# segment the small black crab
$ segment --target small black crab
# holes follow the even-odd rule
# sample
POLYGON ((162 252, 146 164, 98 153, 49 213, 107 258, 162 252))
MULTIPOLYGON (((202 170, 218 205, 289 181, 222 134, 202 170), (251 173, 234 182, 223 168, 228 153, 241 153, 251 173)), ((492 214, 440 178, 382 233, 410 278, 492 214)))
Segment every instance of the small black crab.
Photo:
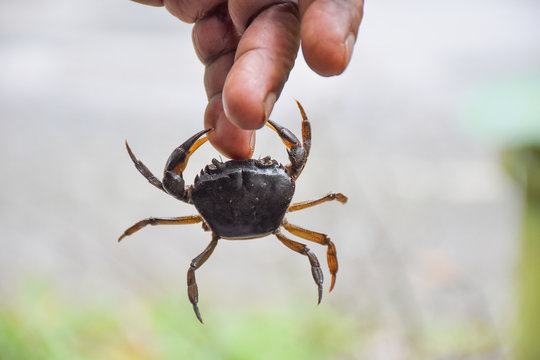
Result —
POLYGON ((198 290, 194 273, 211 255, 220 239, 236 240, 258 238, 273 234, 285 245, 295 251, 308 257, 315 282, 318 287, 318 304, 322 298, 323 275, 317 257, 306 245, 287 238, 280 230, 281 226, 290 233, 306 240, 327 246, 327 260, 332 279, 329 292, 333 289, 338 269, 335 245, 327 235, 299 227, 288 222, 284 214, 315 206, 327 201, 336 200, 343 204, 347 201, 347 197, 340 193, 331 193, 316 200, 291 203, 295 189, 295 182, 307 162, 311 144, 311 126, 301 104, 297 101, 302 118, 302 144, 292 132, 270 120, 266 124, 277 133, 287 148, 290 164, 285 167, 269 157, 261 159, 232 160, 225 162, 214 159, 196 177, 193 185, 186 187, 182 174, 192 153, 207 141, 207 137, 201 137, 212 129, 200 131, 174 150, 170 156, 165 167, 163 181, 156 178, 144 164, 136 158, 126 140, 126 148, 137 170, 154 186, 179 200, 194 205, 201 215, 166 218, 157 218, 151 217, 140 221, 130 227, 119 237, 118 242, 148 225, 174 225, 202 223, 203 230, 212 232, 212 240, 205 250, 193 259, 187 274, 188 296, 198 320, 203 323, 198 307, 198 290))

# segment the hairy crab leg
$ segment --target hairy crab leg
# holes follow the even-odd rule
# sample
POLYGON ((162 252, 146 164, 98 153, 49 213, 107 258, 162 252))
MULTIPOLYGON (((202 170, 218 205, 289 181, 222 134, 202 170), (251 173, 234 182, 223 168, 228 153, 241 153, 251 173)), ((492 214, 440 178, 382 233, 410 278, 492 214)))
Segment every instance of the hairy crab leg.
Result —
POLYGON ((194 311, 199 321, 203 324, 203 321, 198 308, 198 288, 196 283, 195 272, 210 256, 213 252, 219 240, 219 236, 212 234, 212 240, 205 250, 195 258, 192 261, 189 269, 187 273, 188 297, 193 306, 194 311))
POLYGON ((148 225, 173 225, 194 224, 203 221, 202 217, 197 215, 189 216, 167 218, 155 218, 153 217, 141 220, 125 230, 123 234, 119 237, 118 242, 119 242, 125 237, 131 235, 144 227, 148 225))
POLYGON ((291 204, 286 212, 291 212, 300 210, 315 206, 325 202, 335 200, 343 204, 347 203, 348 198, 341 193, 329 193, 329 194, 321 198, 314 200, 310 200, 291 204))
POLYGON ((326 234, 324 234, 313 231, 291 224, 285 219, 284 219, 281 224, 286 230, 292 234, 302 238, 306 240, 314 242, 323 245, 327 245, 327 260, 330 273, 332 277, 331 283, 329 291, 330 293, 334 287, 336 279, 336 275, 338 271, 338 266, 337 253, 335 245, 326 234))
POLYGON ((314 280, 318 287, 318 304, 320 304, 322 298, 323 286, 322 288, 323 280, 323 274, 320 268, 319 262, 315 254, 304 244, 289 239, 281 233, 278 228, 274 233, 279 240, 285 245, 291 249, 303 255, 307 256, 310 262, 311 266, 312 273, 314 280))

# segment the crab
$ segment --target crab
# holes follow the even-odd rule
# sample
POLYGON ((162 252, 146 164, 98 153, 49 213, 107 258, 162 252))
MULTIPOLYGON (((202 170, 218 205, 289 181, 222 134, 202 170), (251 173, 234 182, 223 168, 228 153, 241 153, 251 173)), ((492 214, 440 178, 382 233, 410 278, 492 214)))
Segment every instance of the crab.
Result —
POLYGON ((321 301, 323 289, 323 275, 317 257, 306 245, 290 239, 282 232, 281 228, 298 237, 327 247, 327 262, 332 278, 329 293, 334 288, 338 266, 335 246, 328 235, 300 227, 289 222, 285 217, 286 213, 302 210, 329 201, 335 200, 343 204, 347 201, 347 197, 340 193, 331 193, 315 200, 291 203, 295 189, 295 182, 301 173, 307 161, 311 145, 311 125, 301 104, 296 100, 302 119, 302 144, 291 131, 270 120, 265 124, 278 134, 287 148, 290 164, 284 166, 268 156, 261 159, 232 160, 224 162, 214 159, 195 177, 194 184, 186 187, 182 174, 190 157, 207 139, 204 135, 213 129, 202 130, 190 138, 172 152, 166 164, 162 181, 155 177, 152 173, 141 161, 136 158, 126 141, 126 149, 137 170, 154 186, 179 200, 195 206, 200 215, 173 217, 152 217, 142 220, 125 230, 118 242, 148 225, 178 225, 202 223, 203 230, 212 232, 212 240, 205 250, 191 261, 187 274, 188 297, 198 320, 203 323, 198 306, 198 289, 195 276, 195 272, 212 254, 220 239, 233 240, 255 239, 274 234, 285 246, 307 257, 310 263, 313 277, 318 289, 318 305, 321 301))

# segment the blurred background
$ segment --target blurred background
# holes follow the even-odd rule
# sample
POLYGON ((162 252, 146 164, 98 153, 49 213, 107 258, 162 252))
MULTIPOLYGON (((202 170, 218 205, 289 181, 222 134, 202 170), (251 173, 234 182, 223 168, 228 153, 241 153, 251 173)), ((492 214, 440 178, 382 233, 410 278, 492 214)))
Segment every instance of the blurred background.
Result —
MULTIPOLYGON (((204 327, 195 318, 186 294, 186 274, 190 261, 206 247, 211 237, 197 225, 146 228, 118 245, 117 238, 128 226, 148 216, 179 216, 195 214, 195 209, 156 190, 135 170, 125 150, 123 140, 128 139, 135 154, 159 175, 172 149, 201 129, 206 98, 202 84, 203 68, 192 50, 190 25, 181 23, 164 10, 125 1, 96 0, 0 1, 0 359, 513 359, 523 198, 521 188, 505 172, 501 159, 502 150, 528 142, 539 132, 538 121, 527 122, 538 110, 540 75, 540 2, 529 0, 503 1, 368 1, 351 65, 341 77, 321 78, 308 69, 301 54, 271 117, 299 135, 301 119, 293 99, 300 99, 313 125, 313 145, 309 163, 298 182, 294 201, 313 199, 335 190, 350 196, 348 204, 329 203, 288 216, 290 222, 330 235, 337 246, 340 268, 335 289, 316 307, 316 293, 307 259, 285 247, 273 236, 251 241, 221 241, 211 258, 197 273, 204 327)), ((255 157, 270 155, 286 163, 286 151, 276 135, 267 128, 259 131, 255 157)), ((185 177, 187 183, 217 152, 207 144, 191 158, 185 177)), ((309 244, 323 264, 326 290, 329 284, 325 247, 309 244)))

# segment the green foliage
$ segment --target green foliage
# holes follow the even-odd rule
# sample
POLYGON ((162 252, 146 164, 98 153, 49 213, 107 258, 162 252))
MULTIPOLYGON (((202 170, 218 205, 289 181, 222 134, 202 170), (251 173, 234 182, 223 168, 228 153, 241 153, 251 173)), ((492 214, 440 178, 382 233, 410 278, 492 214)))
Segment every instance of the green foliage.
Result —
POLYGON ((203 303, 205 326, 199 323, 183 293, 172 293, 156 299, 136 300, 129 304, 115 303, 109 299, 107 303, 79 303, 63 299, 55 289, 43 282, 33 281, 27 284, 9 304, 0 300, 0 360, 89 360, 94 359, 123 360, 214 359, 218 360, 271 359, 370 359, 382 349, 400 353, 401 358, 420 359, 451 358, 455 356, 466 359, 482 354, 490 356, 499 352, 499 344, 490 325, 483 322, 443 321, 439 319, 426 325, 416 341, 411 342, 396 328, 386 327, 362 316, 353 316, 337 310, 326 304, 316 307, 313 303, 292 305, 283 308, 253 307, 218 313, 203 303))
POLYGON ((506 168, 522 188, 524 195, 525 209, 524 207, 521 252, 518 303, 517 342, 515 358, 521 360, 540 359, 540 344, 537 337, 540 332, 540 284, 540 159, 540 146, 522 146, 517 148, 508 149, 504 154, 503 160, 506 168))
POLYGON ((113 307, 96 304, 78 304, 64 301, 49 287, 39 283, 34 283, 24 288, 17 301, 17 305, 0 304, 0 359, 12 360, 41 359, 67 359, 71 360, 86 359, 242 359, 311 359, 350 358, 358 348, 361 333, 352 320, 327 307, 303 306, 286 309, 253 309, 224 313, 206 312, 207 325, 200 325, 189 307, 179 301, 181 294, 175 294, 143 304, 117 305, 113 307))

